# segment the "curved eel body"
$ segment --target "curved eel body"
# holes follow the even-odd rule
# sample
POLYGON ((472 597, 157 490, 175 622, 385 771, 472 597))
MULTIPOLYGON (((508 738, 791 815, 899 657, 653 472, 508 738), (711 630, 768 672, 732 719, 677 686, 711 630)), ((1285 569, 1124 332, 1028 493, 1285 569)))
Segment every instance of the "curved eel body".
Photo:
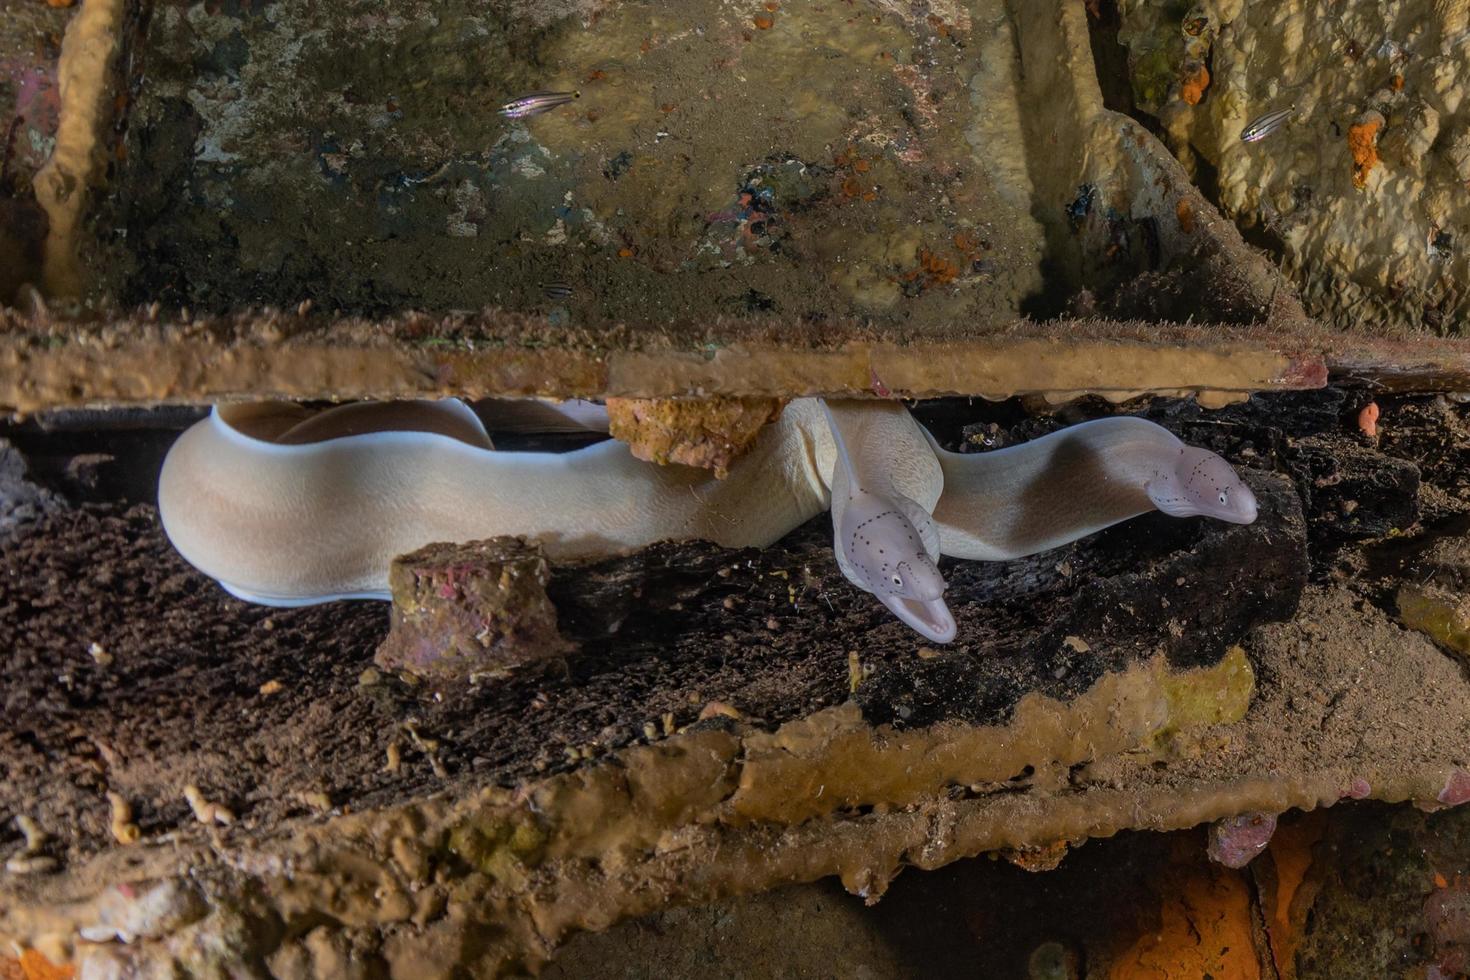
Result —
MULTIPOLYGON (((391 558, 434 542, 516 535, 538 542, 553 560, 595 557, 629 551, 664 540, 706 540, 728 547, 767 546, 829 506, 828 484, 836 449, 818 401, 798 400, 759 435, 747 458, 722 481, 697 468, 655 465, 636 459, 622 442, 606 441, 569 453, 495 453, 483 429, 461 402, 448 401, 345 406, 306 419, 296 406, 273 403, 220 407, 182 435, 166 457, 159 486, 160 515, 169 538, 184 558, 241 598, 268 604, 297 605, 343 598, 386 598, 391 558)), ((875 464, 891 473, 894 484, 921 498, 938 475, 920 429, 901 405, 859 417, 886 421, 875 464), (930 468, 904 476, 907 461, 927 459, 930 468)))
POLYGON ((1248 525, 1258 516, 1255 496, 1223 458, 1202 448, 1188 446, 1163 427, 1143 419, 1121 416, 1088 421, 1013 447, 978 454, 959 454, 942 450, 930 435, 929 442, 943 470, 945 491, 933 512, 943 554, 963 559, 997 561, 1020 558, 1068 543, 1157 508, 1175 517, 1205 516, 1248 525))
MULTIPOLYGON (((945 582, 934 564, 940 555, 1002 561, 1059 546, 1150 509, 1250 523, 1256 500, 1223 458, 1185 444, 1158 425, 1127 417, 1096 420, 1005 450, 968 456, 942 450, 900 403, 793 401, 722 481, 701 470, 638 461, 624 444, 609 440, 569 453, 496 452, 479 418, 463 402, 450 400, 341 406, 317 414, 284 402, 222 406, 183 434, 167 455, 160 479, 159 504, 164 530, 185 559, 242 599, 274 605, 301 605, 346 598, 387 598, 391 559, 434 542, 516 535, 538 542, 552 560, 597 557, 631 551, 664 540, 706 540, 727 547, 765 547, 830 506, 836 557, 845 576, 935 643, 953 639, 956 626, 943 600, 945 582)), ((595 427, 596 406, 567 420, 571 427, 595 427)))

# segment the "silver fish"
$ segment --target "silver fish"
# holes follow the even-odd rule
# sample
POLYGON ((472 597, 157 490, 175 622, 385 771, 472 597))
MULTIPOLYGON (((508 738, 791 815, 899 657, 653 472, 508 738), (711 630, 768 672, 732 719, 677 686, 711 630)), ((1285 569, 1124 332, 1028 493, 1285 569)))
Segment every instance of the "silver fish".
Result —
POLYGON ((521 119, 540 114, 580 98, 580 91, 557 92, 553 91, 543 91, 523 95, 503 105, 500 110, 501 115, 511 119, 521 119))
POLYGON ((1296 113, 1296 105, 1290 105, 1284 108, 1270 111, 1250 121, 1241 132, 1240 139, 1245 143, 1255 142, 1265 138, 1273 133, 1286 123, 1296 113))
POLYGON ((560 300, 569 298, 572 294, 573 290, 571 285, 564 282, 542 282, 541 287, 546 297, 555 300, 560 300))

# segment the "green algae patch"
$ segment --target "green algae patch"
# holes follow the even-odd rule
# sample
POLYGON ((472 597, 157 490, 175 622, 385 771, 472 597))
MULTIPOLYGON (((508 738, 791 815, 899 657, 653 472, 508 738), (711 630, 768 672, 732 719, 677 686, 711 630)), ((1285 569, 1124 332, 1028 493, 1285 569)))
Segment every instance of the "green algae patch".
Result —
POLYGON ((1470 657, 1470 618, 1467 614, 1467 604, 1463 596, 1433 585, 1421 585, 1411 582, 1401 586, 1396 594, 1400 619, 1406 626, 1423 632, 1441 646, 1463 657, 1470 657))
POLYGON ((1103 677, 1090 690, 1066 702, 1034 693, 1021 699, 1009 724, 989 726, 937 725, 927 729, 902 732, 866 724, 855 704, 842 705, 788 724, 773 732, 748 735, 739 788, 730 802, 730 819, 736 822, 763 820, 797 823, 810 818, 865 806, 907 806, 932 795, 937 786, 959 786, 978 793, 1016 786, 1046 791, 1065 785, 1069 768, 1119 754, 1155 750, 1163 740, 1181 732, 1244 718, 1254 687, 1254 676, 1242 648, 1232 647, 1215 666, 1181 671, 1170 670, 1161 657, 1103 677))
POLYGON ((1219 663, 1209 667, 1194 669, 1165 676, 1162 683, 1167 706, 1168 721, 1155 738, 1162 739, 1184 729, 1239 721, 1246 715, 1255 690, 1255 676, 1244 649, 1237 645, 1230 648, 1219 663))
POLYGON ((478 871, 509 887, 525 886, 527 872, 538 865, 544 856, 548 835, 527 813, 513 812, 509 814, 489 814, 473 817, 450 830, 448 840, 449 851, 478 871))

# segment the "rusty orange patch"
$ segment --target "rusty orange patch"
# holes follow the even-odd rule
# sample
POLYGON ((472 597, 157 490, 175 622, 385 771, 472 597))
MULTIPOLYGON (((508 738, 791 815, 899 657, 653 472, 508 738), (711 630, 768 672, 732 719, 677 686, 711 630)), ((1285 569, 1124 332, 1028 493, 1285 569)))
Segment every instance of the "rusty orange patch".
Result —
POLYGON ((919 252, 920 269, 930 284, 946 284, 953 281, 958 276, 959 270, 958 265, 925 248, 921 248, 919 252))
POLYGON ((0 980, 70 980, 76 976, 76 968, 70 965, 58 966, 53 963, 37 950, 28 949, 21 953, 19 960, 6 956, 0 956, 0 980))
POLYGON ((1109 980, 1171 980, 1175 978, 1211 976, 1215 980, 1260 980, 1261 974, 1252 943, 1250 896, 1242 874, 1235 870, 1197 864, 1177 869, 1179 876, 1163 889, 1159 928, 1142 933, 1112 964, 1108 973, 1109 980))
POLYGON ((1274 892, 1267 893, 1267 931, 1272 957, 1281 980, 1292 980, 1295 976, 1295 955, 1305 935, 1306 918, 1318 891, 1318 883, 1307 881, 1307 874, 1313 863, 1312 847, 1324 836, 1327 818, 1325 809, 1304 814, 1299 820, 1280 823, 1268 846, 1276 880, 1274 892))
POLYGON ((774 18, 767 14, 759 14, 754 17, 753 22, 756 28, 762 30, 768 30, 773 26, 774 18))
POLYGON ((1356 188, 1363 189, 1373 168, 1380 162, 1376 144, 1379 132, 1383 122, 1382 117, 1376 117, 1354 125, 1349 128, 1348 141, 1354 164, 1354 172, 1353 183, 1356 188))
POLYGON ((1187 200, 1181 198, 1176 205, 1176 216, 1181 230, 1187 234, 1193 232, 1195 228, 1195 220, 1191 206, 1187 200))
POLYGON ((1204 64, 1198 64, 1195 70, 1183 78, 1181 85, 1181 97, 1183 101, 1192 106, 1198 104, 1202 99, 1206 90, 1210 84, 1211 80, 1208 70, 1204 64))

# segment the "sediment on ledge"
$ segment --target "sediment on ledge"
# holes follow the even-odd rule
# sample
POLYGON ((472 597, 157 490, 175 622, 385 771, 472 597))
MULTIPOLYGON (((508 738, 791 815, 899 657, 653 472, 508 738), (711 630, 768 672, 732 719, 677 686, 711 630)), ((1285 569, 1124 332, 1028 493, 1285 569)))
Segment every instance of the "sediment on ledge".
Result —
MULTIPOLYGON (((1196 716, 1161 741, 1076 768, 1056 785, 1007 789, 957 786, 901 807, 841 808, 825 819, 794 824, 729 820, 728 803, 767 766, 739 723, 680 734, 600 764, 511 790, 456 793, 386 811, 296 819, 265 840, 230 835, 212 844, 202 831, 182 832, 171 847, 106 853, 80 873, 9 888, 0 916, 5 934, 60 960, 68 953, 134 965, 176 962, 208 968, 208 948, 257 964, 298 962, 292 976, 313 976, 299 933, 322 921, 366 961, 439 973, 463 966, 489 972, 540 963, 570 930, 603 928, 625 915, 837 873, 849 890, 876 899, 903 866, 930 868, 986 851, 1083 842, 1127 828, 1174 829, 1248 810, 1278 811, 1330 805, 1363 780, 1376 798, 1433 806, 1455 772, 1455 729, 1470 721, 1463 677, 1425 641, 1409 640, 1382 616, 1371 627, 1375 641, 1395 644, 1402 661, 1391 682, 1367 665, 1365 645, 1354 660, 1333 644, 1302 642, 1311 632, 1361 618, 1350 604, 1314 587, 1296 623, 1264 628, 1247 639, 1249 658, 1263 675, 1243 719, 1238 654, 1205 671, 1157 674, 1136 691, 1156 700, 1171 683, 1220 710, 1196 716), (74 929, 132 927, 143 941, 71 947, 74 929), (1342 678, 1330 702, 1320 699, 1323 675, 1342 678), (160 894, 149 915, 120 912, 160 894), (1383 719, 1414 725, 1434 720, 1408 737, 1383 719), (102 883, 129 883, 125 894, 96 892, 102 883)), ((802 747, 809 768, 790 762, 785 776, 874 763, 873 747, 890 753, 879 765, 895 774, 917 758, 845 709, 833 709, 777 734, 802 747)), ((1107 710, 1120 689, 1103 687, 1074 701, 1077 711, 1107 710)))
POLYGON ((0 313, 0 407, 24 413, 69 406, 173 404, 263 397, 352 399, 438 396, 587 398, 790 397, 808 394, 859 397, 967 395, 998 399, 1025 392, 1074 396, 1095 391, 1121 400, 1142 393, 1169 395, 1203 392, 1233 400, 1255 390, 1311 388, 1325 383, 1327 372, 1321 355, 1306 338, 1258 336, 1247 330, 1089 320, 1010 325, 993 331, 958 327, 927 341, 851 322, 794 330, 781 320, 727 321, 637 331, 571 332, 551 328, 544 319, 492 313, 470 317, 327 321, 280 312, 162 323, 130 318, 93 325, 0 313))

